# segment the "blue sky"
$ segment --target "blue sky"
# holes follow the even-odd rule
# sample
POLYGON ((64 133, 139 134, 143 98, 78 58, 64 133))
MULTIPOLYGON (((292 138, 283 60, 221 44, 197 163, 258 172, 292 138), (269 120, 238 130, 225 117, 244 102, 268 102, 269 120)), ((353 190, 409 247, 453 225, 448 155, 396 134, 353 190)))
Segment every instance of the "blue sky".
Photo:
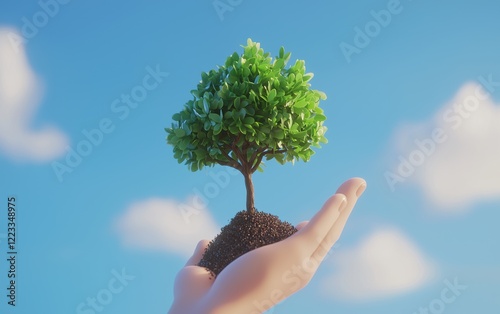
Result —
POLYGON ((7 197, 16 197, 17 221, 16 307, 9 306, 4 292, 0 298, 1 313, 165 313, 171 304, 173 280, 199 238, 209 238, 245 205, 243 178, 220 166, 193 173, 173 159, 172 148, 166 145, 164 127, 170 125, 172 114, 182 109, 203 72, 212 69, 251 38, 275 56, 281 46, 292 52, 292 60, 305 59, 307 70, 316 74, 311 85, 329 95, 321 104, 327 114, 328 142, 309 162, 282 166, 269 161, 264 173, 255 174, 256 206, 295 224, 310 217, 346 178, 357 176, 367 179, 368 187, 350 219, 343 236, 308 287, 276 307, 271 313, 419 313, 421 308, 433 313, 497 313, 500 306, 500 233, 497 223, 500 219, 500 42, 498 38, 500 4, 495 1, 270 1, 179 1, 117 2, 42 0, 0 4, 0 187, 2 202, 0 232, 0 287, 7 288, 7 197), (93 310, 88 298, 96 298, 93 310), (456 282, 461 289, 448 288, 456 282))

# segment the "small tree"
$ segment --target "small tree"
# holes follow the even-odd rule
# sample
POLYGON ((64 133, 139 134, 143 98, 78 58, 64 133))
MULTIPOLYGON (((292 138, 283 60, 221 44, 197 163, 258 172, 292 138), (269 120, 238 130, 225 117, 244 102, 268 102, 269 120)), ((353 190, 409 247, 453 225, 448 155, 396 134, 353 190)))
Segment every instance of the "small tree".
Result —
POLYGON ((174 146, 174 156, 180 163, 185 162, 192 171, 200 170, 205 166, 212 166, 218 164, 235 168, 243 174, 247 193, 246 208, 249 213, 254 213, 254 189, 251 175, 257 170, 262 170, 261 165, 264 158, 268 160, 275 159, 281 164, 298 160, 308 161, 314 153, 311 147, 320 147, 320 143, 326 143, 325 133, 327 128, 322 124, 326 118, 318 102, 327 98, 323 92, 310 89, 310 82, 314 74, 305 72, 305 61, 297 60, 293 66, 286 67, 291 55, 281 47, 278 57, 273 58, 261 48, 260 44, 248 39, 242 55, 235 53, 228 57, 224 65, 201 75, 201 80, 196 89, 191 91, 193 99, 187 102, 183 110, 173 115, 172 127, 164 129, 168 132, 167 142, 174 146))

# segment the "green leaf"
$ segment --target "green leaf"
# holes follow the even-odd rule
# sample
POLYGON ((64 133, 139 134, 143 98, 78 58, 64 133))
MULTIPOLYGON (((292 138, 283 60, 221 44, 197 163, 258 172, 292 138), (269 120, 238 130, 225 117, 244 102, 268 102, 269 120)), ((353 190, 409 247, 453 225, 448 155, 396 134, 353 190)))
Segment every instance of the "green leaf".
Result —
POLYGON ((247 125, 250 125, 254 124, 255 120, 254 118, 250 117, 246 117, 243 119, 243 123, 247 125))
POLYGON ((210 113, 209 115, 209 119, 217 123, 221 123, 222 120, 220 115, 218 114, 210 113))
POLYGON ((325 100, 327 99, 327 95, 323 92, 317 90, 315 91, 320 97, 320 99, 325 100))
POLYGON ((218 154, 222 154, 221 153, 220 149, 216 148, 211 148, 209 152, 210 155, 213 156, 218 154))
POLYGON ((210 108, 207 98, 204 97, 203 100, 203 108, 205 113, 208 114, 210 110, 210 108))
POLYGON ((322 114, 316 114, 314 117, 314 121, 319 122, 325 121, 326 120, 326 116, 322 114))
POLYGON ((289 52, 285 54, 284 57, 285 62, 288 62, 291 56, 291 53, 289 52))
POLYGON ((202 82, 206 82, 208 79, 208 74, 206 72, 202 72, 201 75, 202 78, 202 82))
POLYGON ((314 74, 312 73, 307 73, 307 74, 303 76, 303 81, 307 82, 307 81, 311 80, 314 76, 314 74))
POLYGON ((209 122, 208 120, 204 122, 204 130, 207 131, 210 129, 211 125, 210 120, 209 122))
POLYGON ((222 126, 220 124, 216 124, 218 125, 215 125, 213 130, 213 134, 216 135, 220 134, 222 130, 222 126))
POLYGON ((249 76, 251 72, 249 68, 247 67, 243 67, 243 77, 247 77, 249 76))
POLYGON ((181 117, 180 113, 175 113, 172 118, 174 121, 181 121, 181 117))
POLYGON ((197 163, 191 163, 190 168, 191 171, 194 172, 198 171, 199 169, 197 163))
POLYGON ((282 139, 284 139, 284 131, 280 129, 274 129, 272 132, 273 137, 274 137, 281 140, 282 139))
POLYGON ((175 131, 174 131, 176 136, 179 138, 181 138, 185 136, 186 134, 186 132, 182 129, 175 129, 175 131))
POLYGON ((243 134, 246 134, 247 132, 246 133, 246 129, 243 125, 239 125, 238 127, 240 132, 243 134))
POLYGON ((234 99, 234 107, 239 110, 241 107, 241 101, 240 97, 238 97, 234 99))
POLYGON ((206 154, 207 154, 206 150, 202 149, 203 148, 198 148, 195 152, 196 155, 201 158, 205 158, 206 154))
POLYGON ((282 154, 276 154, 278 155, 274 155, 276 160, 279 161, 277 162, 283 165, 285 163, 284 156, 282 154))
POLYGON ((265 163, 261 161, 261 162, 258 167, 257 170, 257 171, 262 172, 264 171, 265 163))
POLYGON ((239 115, 242 120, 245 116, 247 112, 245 108, 241 108, 239 111, 239 115))
POLYGON ((276 97, 277 93, 275 89, 271 89, 271 91, 269 92, 267 100, 271 103, 274 99, 276 97))
POLYGON ((295 108, 303 108, 307 106, 307 101, 303 99, 301 100, 296 102, 294 105, 295 108))
POLYGON ((283 68, 285 63, 285 60, 284 60, 280 58, 281 59, 277 59, 275 62, 274 66, 279 69, 283 68))
POLYGON ((200 91, 196 90, 191 90, 191 94, 196 98, 199 98, 200 96, 200 91))
POLYGON ((229 125, 229 130, 231 134, 236 135, 238 135, 240 131, 239 132, 239 128, 235 125, 231 125, 230 127, 229 125))
POLYGON ((271 127, 267 125, 263 125, 260 129, 260 131, 266 134, 269 134, 271 131, 271 127))

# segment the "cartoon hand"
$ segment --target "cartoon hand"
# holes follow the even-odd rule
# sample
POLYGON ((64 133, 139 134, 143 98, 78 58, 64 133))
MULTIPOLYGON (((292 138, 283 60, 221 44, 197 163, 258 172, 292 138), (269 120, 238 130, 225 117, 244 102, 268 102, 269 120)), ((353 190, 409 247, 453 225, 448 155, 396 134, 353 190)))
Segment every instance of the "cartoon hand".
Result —
POLYGON ((334 195, 328 199, 320 211, 315 214, 311 221, 302 223, 297 226, 298 232, 282 241, 256 249, 241 256, 226 267, 215 279, 211 279, 211 274, 204 268, 195 266, 201 259, 209 240, 200 241, 193 255, 176 277, 174 288, 174 302, 168 314, 258 314, 262 313, 306 286, 331 248, 339 238, 350 215, 358 199, 366 187, 366 182, 360 178, 353 178, 343 183, 334 195))

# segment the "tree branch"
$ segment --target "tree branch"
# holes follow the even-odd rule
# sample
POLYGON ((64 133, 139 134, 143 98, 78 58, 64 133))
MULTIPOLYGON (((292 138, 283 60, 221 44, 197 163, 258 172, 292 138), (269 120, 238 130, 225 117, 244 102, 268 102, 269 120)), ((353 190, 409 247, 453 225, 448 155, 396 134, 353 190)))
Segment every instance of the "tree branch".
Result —
MULTIPOLYGON (((254 151, 249 161, 251 168, 252 173, 259 167, 255 168, 256 162, 257 157, 265 151, 268 147, 268 146, 264 147, 260 147, 254 148, 254 151)), ((262 160, 262 158, 261 157, 257 164, 261 164, 260 163, 262 160)))
POLYGON ((251 169, 251 173, 255 172, 258 168, 261 163, 263 158, 265 155, 266 154, 262 154, 258 156, 256 162, 252 167, 251 169))
POLYGON ((283 149, 279 150, 270 150, 264 151, 262 154, 264 155, 271 154, 275 154, 284 153, 288 151, 284 149, 283 149))
POLYGON ((252 173, 256 171, 261 163, 264 156, 270 154, 279 154, 287 152, 288 151, 284 149, 278 150, 269 150, 268 147, 264 147, 266 148, 262 148, 255 151, 254 152, 252 156, 251 163, 252 166, 250 170, 251 172, 252 173), (252 161, 257 160, 254 162, 252 161))
POLYGON ((259 151, 258 149, 255 149, 251 157, 250 158, 250 162, 253 166, 253 162, 257 157, 257 155, 259 151))
MULTIPOLYGON (((257 154, 261 154, 267 149, 267 145, 266 147, 257 147, 254 151, 251 158, 250 159, 251 161, 255 160, 256 157, 257 159, 257 154)), ((253 165, 253 162, 252 163, 253 165)))
POLYGON ((227 151, 225 150, 227 149, 222 148, 221 151, 223 155, 227 158, 229 162, 232 162, 239 165, 240 166, 241 166, 238 162, 238 160, 236 160, 230 156, 229 152, 227 151))
POLYGON ((239 134, 238 136, 233 142, 231 145, 231 148, 234 153, 235 153, 239 160, 242 168, 244 169, 246 166, 248 162, 244 155, 243 156, 243 152, 238 148, 237 143, 239 139, 239 134))
POLYGON ((220 165, 223 166, 228 166, 240 171, 242 169, 240 164, 236 162, 229 162, 216 159, 210 159, 210 161, 220 165))
POLYGON ((228 159, 228 161, 224 161, 219 159, 210 158, 210 161, 217 163, 224 166, 229 166, 234 168, 240 171, 241 172, 242 171, 242 167, 238 162, 238 161, 230 157, 228 153, 225 150, 221 149, 222 154, 228 159))

